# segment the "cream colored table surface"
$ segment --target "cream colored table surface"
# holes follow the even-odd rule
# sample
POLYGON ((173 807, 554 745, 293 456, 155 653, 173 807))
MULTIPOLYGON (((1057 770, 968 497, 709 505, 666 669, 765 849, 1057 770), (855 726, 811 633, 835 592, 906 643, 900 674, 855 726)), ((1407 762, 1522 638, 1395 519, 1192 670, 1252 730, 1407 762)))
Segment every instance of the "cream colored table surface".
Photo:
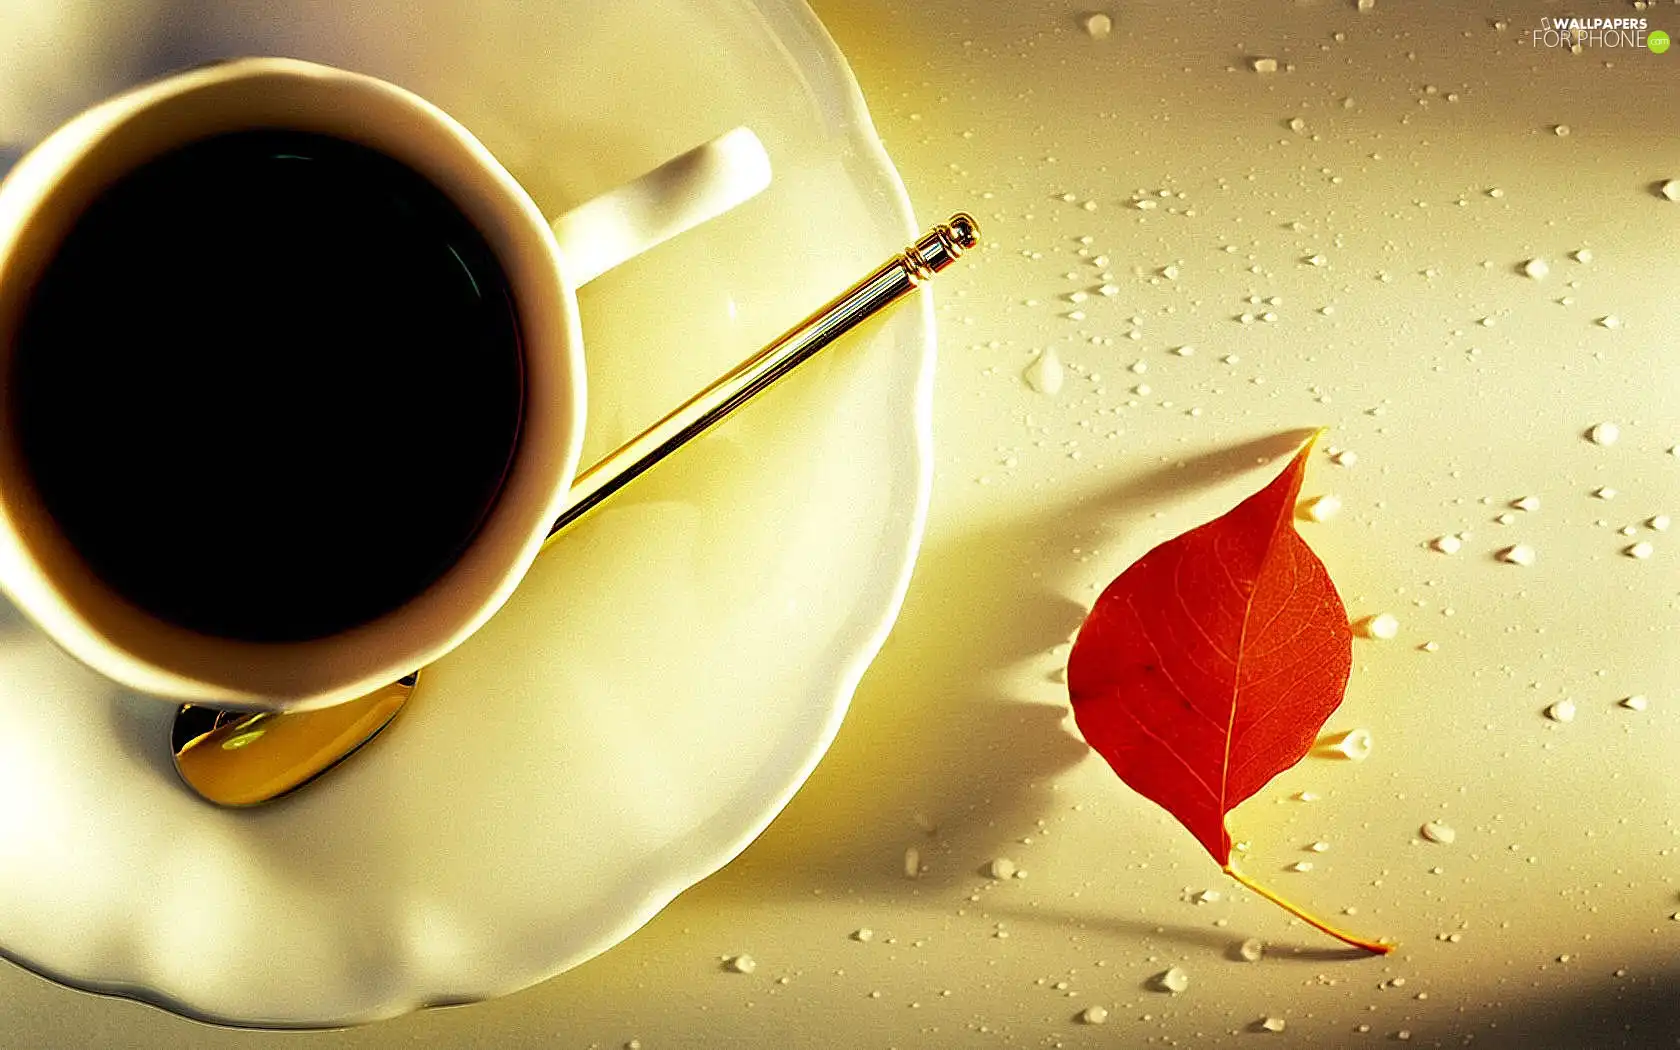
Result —
POLYGON ((826 0, 817 7, 850 57, 924 220, 967 207, 983 221, 988 249, 941 279, 936 491, 927 541, 900 624, 862 686, 834 749, 793 804, 745 854, 608 955, 520 995, 340 1033, 222 1031, 0 969, 0 1046, 609 1047, 1306 1046, 1651 1047, 1680 1045, 1680 665, 1675 641, 1680 535, 1645 523, 1680 510, 1680 207, 1655 189, 1680 173, 1680 51, 1540 51, 1526 42, 1544 15, 1628 16, 1680 34, 1680 6, 1611 4, 1247 3, 1118 7, 1109 39, 1086 36, 1075 4, 826 0), (1339 517, 1302 526, 1356 616, 1391 611, 1401 623, 1394 641, 1357 641, 1352 686, 1330 729, 1369 728, 1376 746, 1363 764, 1310 757, 1232 815, 1251 872, 1361 932, 1401 942, 1390 958, 1356 958, 1224 879, 1188 833, 1119 783, 1073 733, 1059 676, 1068 638, 1099 588, 1150 546, 1222 510, 1263 481, 1292 430, 1321 424, 1356 463, 1315 455, 1305 491, 1341 497, 1339 517), (1059 394, 1030 389, 1022 371, 1051 349, 1065 365, 1059 394), (1190 975, 1182 995, 1154 990, 1150 979, 1171 965, 1190 975), (1263 961, 1243 963, 1232 949, 1250 936, 1269 945, 1263 961), (1027 876, 996 882, 981 870, 1002 856, 1027 876), (1419 837, 1429 819, 1457 830, 1450 846, 1419 837), (1497 550, 1532 545, 1533 566, 1500 563, 1497 550), (1426 542, 1464 531, 1463 549, 1445 556, 1426 542), (1621 439, 1601 447, 1584 432, 1609 420, 1621 439), (1566 697, 1578 711, 1567 725, 1542 714, 1566 697), (758 961, 750 975, 720 965, 741 952, 758 961), (1075 1020, 1095 1004, 1109 1010, 1102 1027, 1075 1020), (1519 272, 1534 257, 1550 263, 1542 280, 1519 272), (1254 56, 1277 57, 1278 73, 1253 72, 1254 56), (1253 1030, 1263 1016, 1287 1022, 1279 1034, 1253 1030))

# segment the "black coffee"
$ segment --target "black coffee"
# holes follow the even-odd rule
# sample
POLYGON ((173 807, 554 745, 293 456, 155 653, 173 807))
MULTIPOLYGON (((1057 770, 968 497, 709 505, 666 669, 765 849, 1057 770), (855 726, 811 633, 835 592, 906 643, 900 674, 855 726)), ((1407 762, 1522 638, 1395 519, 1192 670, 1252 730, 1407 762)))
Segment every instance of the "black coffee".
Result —
POLYGON ((480 234, 440 190, 412 169, 372 149, 315 134, 267 129, 223 135, 184 147, 126 175, 85 210, 30 296, 9 378, 10 410, 29 471, 51 515, 100 579, 157 617, 213 636, 259 642, 320 638, 380 616, 417 595, 459 557, 494 505, 518 441, 523 400, 520 334, 505 274, 480 234))

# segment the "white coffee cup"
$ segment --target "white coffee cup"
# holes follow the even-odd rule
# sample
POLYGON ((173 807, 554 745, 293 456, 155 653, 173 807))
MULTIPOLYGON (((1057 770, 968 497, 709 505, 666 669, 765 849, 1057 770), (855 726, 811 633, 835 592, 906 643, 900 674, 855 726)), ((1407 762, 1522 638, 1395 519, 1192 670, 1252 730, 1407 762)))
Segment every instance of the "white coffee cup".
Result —
POLYGON ((159 619, 123 598, 94 574, 45 509, 26 471, 15 435, 0 414, 0 589, 58 644, 95 670, 129 687, 173 700, 255 709, 300 710, 335 704, 383 687, 442 656, 465 640, 505 603, 532 563, 552 523, 564 508, 580 455, 585 415, 583 352, 576 287, 662 241, 735 206, 769 185, 769 162, 759 141, 745 128, 736 129, 550 222, 479 140, 440 109, 404 89, 368 76, 289 59, 252 58, 210 65, 152 82, 98 104, 65 124, 21 159, 0 184, 0 405, 5 404, 17 327, 38 277, 83 209, 121 175, 167 152, 211 135, 253 128, 285 128, 323 134, 366 145, 400 161, 432 181, 479 230, 506 273, 523 341, 525 396, 520 442, 494 507, 463 554, 421 594, 385 616, 328 637, 301 642, 259 643, 210 637, 159 619))

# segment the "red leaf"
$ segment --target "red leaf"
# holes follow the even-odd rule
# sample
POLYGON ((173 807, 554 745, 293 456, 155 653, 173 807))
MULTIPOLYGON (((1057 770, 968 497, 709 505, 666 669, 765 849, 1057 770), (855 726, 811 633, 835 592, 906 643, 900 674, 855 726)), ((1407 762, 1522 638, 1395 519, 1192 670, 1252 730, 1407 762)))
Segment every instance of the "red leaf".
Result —
POLYGON ((1294 530, 1293 516, 1311 441, 1276 479, 1223 516, 1152 549, 1111 584, 1097 601, 1077 637, 1067 668, 1070 697, 1080 731, 1127 785, 1169 810, 1223 867, 1231 866, 1225 814, 1307 753, 1323 725, 1343 698, 1351 667, 1351 634, 1345 609, 1323 565, 1294 530))

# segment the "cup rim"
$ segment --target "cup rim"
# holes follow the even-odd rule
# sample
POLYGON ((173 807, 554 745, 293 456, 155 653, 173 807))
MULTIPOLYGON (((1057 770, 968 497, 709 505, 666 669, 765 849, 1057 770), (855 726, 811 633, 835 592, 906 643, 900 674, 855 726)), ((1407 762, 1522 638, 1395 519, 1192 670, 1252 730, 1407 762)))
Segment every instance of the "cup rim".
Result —
POLYGON ((61 535, 38 499, 9 429, 0 428, 0 589, 61 646, 92 668, 131 688, 177 700, 251 709, 301 710, 338 703, 380 688, 445 655, 478 629, 511 596, 563 508, 581 455, 586 401, 581 335, 575 293, 548 222, 518 182, 473 134, 434 104, 378 78, 293 58, 240 58, 195 68, 144 84, 97 104, 66 123, 22 158, 0 184, 0 401, 8 396, 12 337, 40 271, 87 203, 116 178, 162 153, 218 133, 261 126, 320 132, 370 146, 406 164, 437 185, 483 234, 510 281, 525 359, 525 403, 518 445, 496 504, 463 554, 418 596, 374 620, 324 638, 295 642, 254 642, 210 637, 167 622, 141 609, 102 582, 61 535))

